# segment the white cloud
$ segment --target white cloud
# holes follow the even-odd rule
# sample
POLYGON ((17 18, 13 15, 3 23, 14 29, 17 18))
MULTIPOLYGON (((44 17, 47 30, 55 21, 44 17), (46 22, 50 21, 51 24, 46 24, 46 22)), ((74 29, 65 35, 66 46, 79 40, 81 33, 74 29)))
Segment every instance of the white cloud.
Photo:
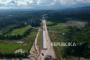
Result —
POLYGON ((69 6, 82 3, 87 3, 85 4, 90 3, 90 0, 0 0, 0 6, 13 6, 11 5, 20 6, 29 6, 27 7, 36 6, 34 5, 39 6, 49 6, 58 5, 56 4, 64 6, 69 6), (12 2, 13 1, 15 2, 12 2))
POLYGON ((75 0, 60 0, 60 4, 63 5, 67 5, 76 4, 75 0))
POLYGON ((37 0, 37 5, 40 5, 41 1, 42 0, 37 0))
POLYGON ((6 5, 10 0, 0 0, 0 4, 2 4, 6 5))

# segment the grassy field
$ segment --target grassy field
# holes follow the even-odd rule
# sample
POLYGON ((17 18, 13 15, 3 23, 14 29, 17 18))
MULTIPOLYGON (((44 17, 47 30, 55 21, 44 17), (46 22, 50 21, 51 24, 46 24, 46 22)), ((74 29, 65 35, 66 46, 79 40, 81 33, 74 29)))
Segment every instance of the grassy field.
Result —
POLYGON ((0 53, 5 54, 15 53, 14 52, 14 51, 22 47, 22 44, 12 43, 0 42, 0 53))
MULTIPOLYGON (((32 46, 36 36, 37 32, 37 30, 36 29, 32 29, 32 31, 30 31, 28 36, 24 38, 26 39, 25 40, 24 43, 20 44, 22 43, 14 43, 10 42, 6 41, 8 42, 2 41, 0 41, 0 54, 8 55, 9 56, 8 54, 14 54, 16 50, 21 49, 24 51, 25 51, 25 53, 29 54, 29 52, 32 46)), ((28 27, 30 27, 29 25, 28 27)), ((26 27, 25 26, 25 28, 26 28, 26 27)), ((24 29, 24 31, 25 31, 25 30, 24 29)), ((0 55, 0 57, 1 57, 1 56, 0 55)))
POLYGON ((65 23, 57 23, 57 24, 55 24, 52 22, 52 24, 51 23, 50 24, 48 24, 49 26, 48 26, 48 29, 50 32, 59 32, 59 33, 67 32, 69 30, 65 24, 65 23), (50 25, 51 24, 51 25, 50 25))
POLYGON ((29 25, 19 26, 21 27, 13 26, 14 25, 7 27, 0 30, 0 40, 17 40, 22 39, 28 35, 29 35, 30 30, 32 30, 32 26, 30 25, 29 25), (4 31, 4 29, 5 29, 5 30, 4 31))
POLYGON ((14 29, 10 32, 7 33, 7 35, 21 35, 21 36, 32 27, 29 25, 24 27, 23 27, 15 29, 14 29))

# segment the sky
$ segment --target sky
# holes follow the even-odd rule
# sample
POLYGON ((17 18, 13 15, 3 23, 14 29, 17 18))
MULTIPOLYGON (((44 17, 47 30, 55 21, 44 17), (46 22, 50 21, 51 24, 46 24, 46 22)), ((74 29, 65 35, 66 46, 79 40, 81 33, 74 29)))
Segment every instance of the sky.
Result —
POLYGON ((58 8, 62 7, 60 8, 65 7, 78 6, 82 5, 86 5, 90 4, 90 0, 0 0, 0 8, 58 8))

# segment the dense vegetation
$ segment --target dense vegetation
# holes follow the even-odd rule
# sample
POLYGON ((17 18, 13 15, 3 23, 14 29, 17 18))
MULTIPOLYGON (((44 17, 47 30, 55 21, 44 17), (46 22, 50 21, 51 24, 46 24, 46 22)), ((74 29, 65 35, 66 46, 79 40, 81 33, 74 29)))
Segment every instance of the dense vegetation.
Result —
POLYGON ((7 58, 12 57, 27 57, 28 54, 29 56, 29 52, 33 44, 35 37, 36 37, 37 29, 34 28, 37 28, 39 25, 40 27, 40 23, 41 21, 39 20, 40 18, 41 17, 36 15, 38 14, 35 14, 32 12, 28 10, 1 10, 0 13, 0 58, 7 57, 7 58), (15 53, 15 51, 16 51, 20 49, 24 51, 24 53, 20 53, 20 52, 15 53))
POLYGON ((51 39, 53 43, 68 42, 69 44, 69 42, 73 44, 74 43, 77 45, 73 46, 60 46, 56 45, 58 46, 54 46, 55 50, 58 60, 63 59, 70 60, 74 59, 73 60, 77 59, 80 60, 80 58, 90 58, 90 53, 89 55, 90 51, 90 39, 89 41, 90 37, 90 25, 89 24, 84 27, 80 28, 79 28, 75 26, 74 27, 66 25, 65 23, 59 23, 55 24, 55 22, 48 22, 48 28, 51 39))
MULTIPOLYGON (((41 22, 40 20, 43 14, 47 14, 48 17, 46 18, 49 20, 48 24, 48 28, 49 32, 52 42, 66 42, 64 41, 69 42, 67 41, 71 42, 75 42, 77 45, 78 46, 74 47, 63 47, 57 46, 59 47, 54 47, 55 49, 56 54, 58 58, 58 59, 62 59, 62 57, 67 59, 68 60, 75 60, 70 58, 72 58, 72 56, 77 57, 82 57, 89 58, 90 56, 90 47, 89 49, 90 45, 90 40, 89 42, 90 35, 90 31, 89 33, 90 28, 88 27, 90 27, 88 24, 87 26, 82 28, 72 27, 67 27, 65 24, 66 21, 70 20, 74 20, 87 21, 89 22, 90 19, 89 14, 90 16, 90 11, 88 9, 84 8, 76 9, 75 7, 75 9, 59 10, 44 10, 38 11, 22 10, 1 10, 0 13, 0 57, 26 57, 28 55, 35 38, 37 31, 37 30, 33 28, 35 28, 39 26, 40 26, 40 22, 41 22), (23 49, 25 52, 24 54, 18 53, 20 54, 15 54, 14 52, 19 49, 23 49), (16 40, 14 41, 24 40, 24 43, 17 43, 10 41, 12 40, 16 40), (79 42, 82 45, 78 45, 79 42), (70 57, 69 59, 66 57, 70 57), (62 23, 63 22, 65 23, 62 23), (3 41, 4 40, 6 41, 3 41)), ((42 47, 40 43, 42 42, 41 39, 42 35, 40 32, 39 39, 41 41, 37 43, 40 45, 40 49, 42 47)))
MULTIPOLYGON (((64 23, 60 23, 54 24, 52 21, 52 25, 49 21, 48 28, 49 34, 51 39, 53 43, 56 42, 56 43, 59 42, 59 43, 63 41, 64 40, 64 36, 62 34, 69 31, 69 30, 65 25, 64 27, 64 23), (50 26, 50 24, 51 24, 51 25, 50 26)), ((61 52, 63 51, 61 46, 54 46, 55 52, 58 60, 60 60, 62 57, 62 53, 61 52)))
MULTIPOLYGON (((77 46, 54 46, 54 47, 58 60, 64 60, 62 59, 67 60, 83 60, 90 59, 90 40, 89 42, 90 36, 90 23, 89 25, 90 21, 90 16, 89 18, 90 12, 90 6, 86 6, 88 7, 80 7, 62 10, 58 10, 54 11, 52 10, 49 12, 47 12, 48 16, 47 20, 48 18, 48 22, 49 21, 47 25, 48 25, 48 28, 49 34, 53 43, 54 43, 54 42, 58 45, 58 43, 65 42, 69 42, 73 44, 74 42, 76 45, 77 46), (87 23, 89 24, 84 27, 79 27, 80 25, 76 24, 74 24, 78 26, 73 26, 73 23, 71 23, 71 26, 67 26, 69 25, 65 23, 68 21, 76 21, 89 22, 87 23)), ((81 26, 84 25, 83 23, 81 26)))
POLYGON ((90 58, 90 39, 89 41, 90 37, 90 26, 88 26, 90 25, 86 26, 83 28, 77 29, 79 28, 72 27, 68 28, 70 29, 70 31, 66 33, 65 37, 66 39, 64 40, 74 43, 75 42, 77 46, 73 47, 68 47, 64 50, 67 50, 65 51, 65 55, 77 56, 78 57, 90 58), (69 50, 70 50, 70 51, 69 52, 69 50))

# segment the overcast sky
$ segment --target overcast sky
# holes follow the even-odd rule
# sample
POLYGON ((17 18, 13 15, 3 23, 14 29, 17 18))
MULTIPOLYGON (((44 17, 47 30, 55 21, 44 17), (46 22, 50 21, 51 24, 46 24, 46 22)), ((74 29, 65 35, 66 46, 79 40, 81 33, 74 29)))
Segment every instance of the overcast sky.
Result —
POLYGON ((82 4, 90 4, 90 0, 0 0, 0 7, 28 7, 26 8, 30 7, 28 8, 41 7, 52 7, 55 6, 53 7, 57 6, 61 6, 65 7, 74 6, 82 4))

